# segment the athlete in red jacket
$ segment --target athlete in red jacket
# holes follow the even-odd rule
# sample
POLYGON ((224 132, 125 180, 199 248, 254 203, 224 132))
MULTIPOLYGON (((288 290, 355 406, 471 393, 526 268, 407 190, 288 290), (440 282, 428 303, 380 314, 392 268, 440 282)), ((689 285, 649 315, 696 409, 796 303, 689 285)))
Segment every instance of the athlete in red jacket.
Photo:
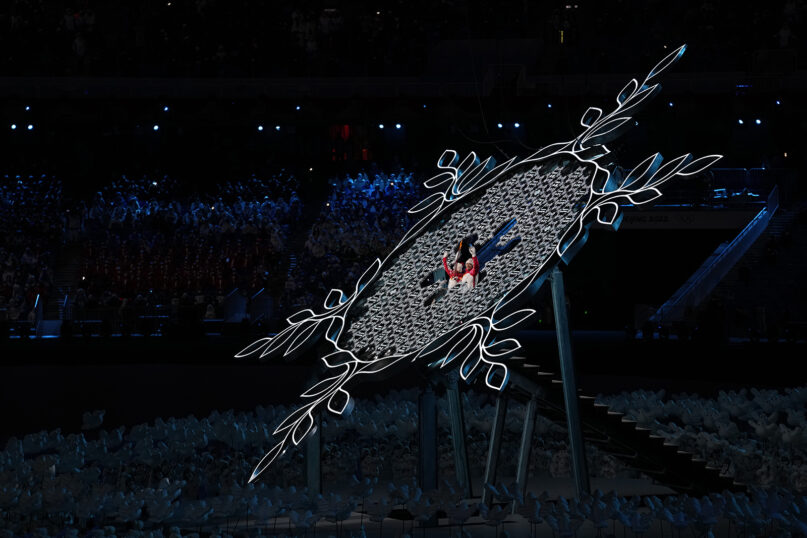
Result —
POLYGON ((461 282, 463 277, 463 265, 458 259, 460 252, 458 251, 453 263, 456 268, 455 270, 450 269, 447 263, 448 252, 446 251, 443 257, 443 261, 444 269, 448 277, 448 288, 452 288, 461 282))
POLYGON ((466 268, 465 272, 460 280, 470 288, 474 288, 478 279, 477 275, 479 274, 479 261, 477 256, 475 247, 471 244, 469 251, 472 257, 465 262, 466 268))

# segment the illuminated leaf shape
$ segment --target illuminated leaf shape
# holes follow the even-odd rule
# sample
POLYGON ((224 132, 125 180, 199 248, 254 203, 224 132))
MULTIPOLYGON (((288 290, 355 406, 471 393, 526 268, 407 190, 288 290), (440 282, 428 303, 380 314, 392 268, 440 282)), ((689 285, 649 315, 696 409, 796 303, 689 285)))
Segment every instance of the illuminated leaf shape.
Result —
POLYGON ((660 167, 650 179, 647 183, 648 186, 658 186, 671 178, 676 174, 678 170, 688 164, 692 159, 692 154, 684 154, 669 161, 660 167))
POLYGON ((378 273, 381 265, 381 261, 377 258, 376 258, 358 280, 356 286, 356 295, 368 284, 373 280, 378 273))
POLYGON ((339 336, 344 326, 344 320, 341 316, 337 316, 332 319, 328 328, 326 332, 326 339, 334 344, 336 344, 339 336))
POLYGON ((627 196, 628 200, 632 203, 636 205, 644 204, 654 200, 662 196, 662 193, 658 190, 654 188, 650 188, 648 189, 642 190, 631 194, 627 196))
POLYGON ((314 422, 312 416, 309 411, 297 424, 292 432, 292 442, 297 446, 314 427, 314 422))
POLYGON ((330 397, 327 403, 327 406, 330 411, 335 414, 345 416, 350 414, 354 406, 354 403, 348 392, 340 388, 330 397))
POLYGON ((686 49, 686 43, 672 52, 659 62, 649 73, 644 82, 647 83, 661 75, 665 71, 683 55, 686 49))
POLYGON ((313 343, 313 336, 320 324, 318 321, 309 321, 298 327, 299 328, 296 335, 284 354, 284 357, 290 356, 298 350, 302 350, 307 344, 313 343))
POLYGON ((556 249, 557 253, 562 256, 584 233, 584 227, 583 222, 578 218, 564 233, 561 238, 556 249))
POLYGON ((485 380, 487 386, 495 390, 499 391, 503 390, 507 383, 510 375, 509 371, 505 365, 498 363, 492 363, 489 368, 485 380))
POLYGON ((453 191, 458 194, 467 192, 472 190, 487 179, 494 175, 491 173, 494 169, 496 161, 491 156, 481 163, 473 170, 463 175, 455 186, 453 191))
POLYGON ((606 146, 602 145, 596 145, 596 146, 581 148, 575 154, 582 160, 596 160, 611 152, 606 146))
MULTIPOLYGON (((554 143, 544 147, 540 149, 535 153, 528 158, 531 160, 536 159, 541 159, 552 155, 556 153, 564 151, 568 149, 572 143, 570 140, 565 142, 554 143)), ((515 159, 511 159, 510 163, 511 161, 515 159)))
POLYGON ((624 189, 631 187, 642 187, 652 175, 657 171, 663 160, 661 154, 657 152, 644 160, 635 167, 625 178, 620 187, 624 189))
POLYGON ((356 361, 356 359, 349 351, 340 350, 322 357, 320 358, 328 368, 340 368, 356 361))
POLYGON ((506 331, 513 330, 518 326, 527 321, 530 317, 536 313, 536 311, 532 309, 523 309, 512 313, 494 322, 493 328, 498 331, 506 331))
POLYGON ((274 462, 276 458, 283 454, 284 450, 284 443, 280 442, 270 449, 254 469, 248 483, 253 482, 262 472, 274 462))
POLYGON ((595 175, 592 181, 591 188, 593 192, 604 193, 611 192, 618 188, 615 175, 606 171, 595 169, 595 175))
POLYGON ((480 161, 478 157, 475 152, 471 152, 460 164, 457 168, 457 177, 461 177, 462 175, 466 173, 470 170, 479 165, 480 161))
POLYGON ((661 88, 659 84, 655 84, 651 86, 644 86, 631 97, 630 101, 626 102, 619 109, 619 114, 622 115, 632 114, 638 111, 642 107, 648 103, 650 99, 656 95, 660 90, 661 88))
POLYGON ((582 126, 587 127, 591 127, 601 117, 603 110, 597 107, 589 107, 586 111, 582 116, 580 122, 582 126))
POLYGON ((308 404, 297 409, 288 415, 274 431, 272 435, 276 435, 284 431, 289 429, 299 422, 305 415, 309 413, 311 404, 308 404))
POLYGON ((627 83, 625 87, 621 90, 616 99, 618 104, 622 104, 630 97, 635 93, 638 88, 638 83, 636 79, 633 79, 627 83))
POLYGON ((448 149, 444 151, 444 152, 438 160, 437 164, 438 168, 454 168, 458 160, 458 156, 457 152, 453 150, 448 149))
POLYGON ((438 174, 428 179, 423 183, 425 187, 430 189, 435 188, 442 187, 448 183, 450 183, 455 177, 454 173, 447 171, 438 174))
POLYGON ((461 338, 454 345, 443 358, 432 364, 435 365, 439 364, 440 368, 443 368, 454 360, 455 358, 464 356, 473 346, 478 346, 485 332, 478 325, 473 325, 470 331, 463 333, 461 338))
POLYGON ((307 398, 313 398, 321 395, 327 392, 339 384, 340 381, 344 378, 344 374, 327 378, 317 383, 303 393, 300 397, 307 398))
POLYGON ((444 194, 441 192, 437 192, 428 196, 419 202, 414 206, 408 210, 408 213, 413 214, 419 213, 423 212, 440 204, 440 202, 444 200, 444 194))
POLYGON ((235 358, 243 358, 261 351, 265 348, 270 345, 273 339, 272 337, 266 337, 258 340, 252 343, 235 355, 235 358))
POLYGON ((341 290, 337 289, 331 289, 327 297, 326 297, 324 305, 326 309, 331 309, 336 307, 342 304, 347 298, 341 290))
POLYGON ((485 347, 485 354, 490 357, 498 359, 501 359, 514 353, 522 347, 519 341, 513 338, 509 338, 494 343, 485 347))
POLYGON ((597 213, 597 219, 599 223, 607 225, 613 225, 619 212, 619 207, 617 203, 613 202, 606 202, 596 207, 597 213))
POLYGON ((477 352, 471 354, 465 358, 460 368, 460 375, 463 380, 468 381, 482 361, 481 353, 477 352))
POLYGON ((376 374, 394 365, 405 357, 402 355, 391 355, 389 356, 374 360, 371 362, 366 363, 361 366, 357 372, 359 374, 376 374))
POLYGON ((708 155, 694 160, 677 171, 677 175, 684 176, 691 176, 699 173, 710 167, 723 157, 720 155, 714 154, 712 155, 708 155))
POLYGON ((292 338, 296 335, 300 325, 292 325, 283 331, 275 336, 270 343, 261 354, 260 358, 265 360, 264 358, 275 354, 279 352, 290 343, 292 338))
POLYGON ((596 145, 605 143, 618 137, 625 129, 630 127, 629 120, 631 120, 631 116, 623 116, 609 119, 600 124, 590 133, 584 139, 587 143, 596 145))
POLYGON ((293 314, 287 318, 288 324, 293 325, 299 323, 307 319, 314 317, 315 313, 310 309, 304 309, 293 314))

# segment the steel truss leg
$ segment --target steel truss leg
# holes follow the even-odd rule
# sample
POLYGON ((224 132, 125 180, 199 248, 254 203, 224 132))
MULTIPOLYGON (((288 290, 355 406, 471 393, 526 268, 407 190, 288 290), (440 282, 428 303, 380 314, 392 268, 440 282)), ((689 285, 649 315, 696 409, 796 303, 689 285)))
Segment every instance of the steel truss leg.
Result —
MULTIPOLYGON (((526 406, 522 435, 519 448, 519 454, 516 479, 517 484, 520 489, 522 496, 526 494, 526 489, 529 476, 529 462, 531 454, 531 448, 535 422, 537 411, 537 398, 534 394, 526 406)), ((515 504, 512 509, 515 510, 515 504)))
MULTIPOLYGON (((506 416, 507 404, 507 399, 503 395, 499 395, 496 400, 495 415, 491 430, 487 459, 483 484, 495 484, 502 436, 506 416)), ((494 500, 491 493, 483 485, 482 496, 482 503, 489 504, 494 500)))
POLYGON ((305 449, 306 475, 306 479, 309 495, 322 493, 321 464, 322 442, 322 433, 321 414, 317 413, 314 418, 315 422, 315 431, 307 436, 305 449))
POLYGON ((569 435, 570 454, 577 498, 590 493, 590 486, 578 403, 576 381, 567 316, 563 276, 559 267, 554 267, 551 276, 551 283, 557 339, 558 343, 563 389, 569 435))
POLYGON ((455 468, 457 480, 460 486, 464 490, 466 498, 472 497, 472 488, 470 477, 469 466, 465 441, 465 433, 464 420, 458 381, 459 373, 455 370, 449 373, 448 378, 447 398, 448 402, 450 423, 454 455, 455 468))

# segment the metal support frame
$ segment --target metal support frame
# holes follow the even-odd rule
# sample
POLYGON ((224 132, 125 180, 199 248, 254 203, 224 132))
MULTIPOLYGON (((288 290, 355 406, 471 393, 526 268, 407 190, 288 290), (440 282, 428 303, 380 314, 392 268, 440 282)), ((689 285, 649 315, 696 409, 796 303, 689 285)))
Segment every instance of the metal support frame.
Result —
MULTIPOLYGON (((483 484, 495 484, 496 479, 502 434, 506 417, 507 405, 507 398, 500 394, 496 400, 495 415, 491 430, 489 442, 489 447, 484 475, 483 484)), ((483 486, 481 501, 485 504, 490 504, 493 500, 491 492, 483 486)))
POLYGON ((432 387, 428 385, 425 391, 419 395, 418 404, 418 429, 419 443, 418 466, 418 482, 421 489, 425 491, 437 489, 438 459, 437 432, 437 407, 436 396, 432 387))
MULTIPOLYGON (((537 396, 533 395, 526 405, 524 422, 522 431, 522 435, 519 447, 516 481, 521 491, 522 497, 526 492, 529 469, 529 462, 531 454, 532 439, 537 411, 537 396)), ((515 510, 515 504, 512 509, 515 510)))
POLYGON ((556 266, 551 272, 551 285, 557 338, 558 344, 565 407, 566 411, 572 469, 577 499, 590 493, 590 486, 580 416, 578 406, 576 379, 571 346, 571 341, 567 317, 563 275, 561 269, 556 266))
POLYGON ((322 442, 322 433, 321 414, 317 413, 314 417, 315 423, 314 430, 307 436, 305 449, 306 481, 309 494, 318 494, 322 493, 322 479, 321 464, 322 442))
POLYGON ((446 395, 448 400, 449 414, 451 432, 456 476, 459 486, 463 488, 466 498, 472 497, 472 490, 465 438, 465 432, 464 419, 458 381, 459 375, 456 369, 448 373, 448 383, 446 395))

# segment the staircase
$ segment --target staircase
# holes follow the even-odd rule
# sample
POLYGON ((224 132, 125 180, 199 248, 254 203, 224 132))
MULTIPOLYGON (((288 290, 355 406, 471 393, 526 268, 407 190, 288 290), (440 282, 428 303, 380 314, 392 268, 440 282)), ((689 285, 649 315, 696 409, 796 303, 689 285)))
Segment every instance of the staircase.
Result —
MULTIPOLYGON (((797 211, 780 209, 779 213, 771 220, 766 230, 748 250, 739 265, 729 272, 723 280, 716 288, 714 292, 719 297, 731 296, 734 288, 745 285, 741 280, 739 268, 743 266, 752 271, 763 266, 767 248, 771 241, 780 241, 784 233, 792 227, 798 213, 797 211)), ((797 234, 794 234, 794 239, 798 240, 797 234)))
MULTIPOLYGON (((700 495, 727 490, 740 491, 745 489, 745 485, 735 481, 729 476, 722 474, 720 469, 708 465, 706 461, 655 434, 649 429, 641 427, 621 413, 612 411, 607 405, 597 403, 595 398, 578 391, 578 405, 585 442, 621 460, 631 467, 649 476, 656 482, 667 486, 679 492, 694 495, 700 495)), ((519 399, 537 398, 538 408, 541 415, 566 428, 566 420, 562 381, 559 375, 548 371, 524 357, 514 357, 507 362, 511 372, 511 395, 519 399)))
POLYGON ((731 242, 721 244, 674 294, 666 301, 650 319, 656 325, 669 325, 685 320, 689 311, 698 307, 715 289, 755 244, 759 243, 774 222, 782 220, 779 211, 779 194, 778 187, 774 187, 767 199, 766 205, 743 229, 731 242))
POLYGON ((807 287, 803 278, 807 271, 807 260, 804 255, 807 250, 807 204, 803 204, 786 211, 782 210, 771 222, 767 230, 749 250, 739 264, 728 274, 714 291, 712 296, 726 306, 727 312, 736 317, 732 322, 730 329, 735 336, 746 337, 748 330, 760 335, 779 339, 782 329, 792 331, 791 336, 804 339, 807 329, 807 287))

